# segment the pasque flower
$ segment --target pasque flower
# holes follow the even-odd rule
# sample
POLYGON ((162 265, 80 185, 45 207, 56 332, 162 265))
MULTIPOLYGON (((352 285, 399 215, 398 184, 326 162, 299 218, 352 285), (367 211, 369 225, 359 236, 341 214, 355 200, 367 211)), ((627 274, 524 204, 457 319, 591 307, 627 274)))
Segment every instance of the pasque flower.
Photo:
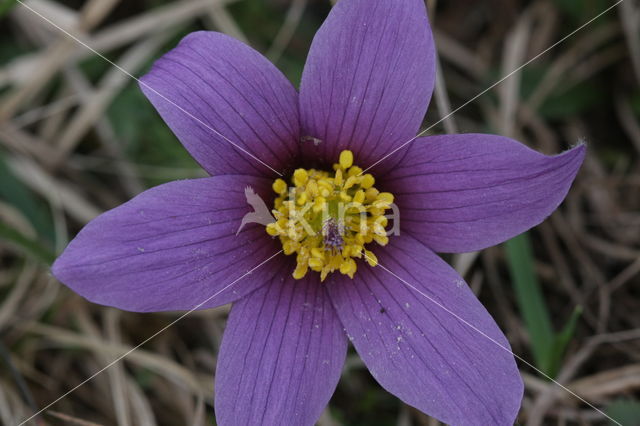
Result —
POLYGON ((433 252, 457 253, 483 249, 519 234, 543 221, 563 200, 584 158, 583 145, 556 156, 545 156, 505 137, 475 134, 431 136, 418 139, 378 163, 380 159, 415 136, 427 109, 435 78, 433 39, 422 0, 341 0, 314 38, 298 92, 272 64, 251 48, 223 34, 197 31, 156 62, 140 87, 190 153, 212 177, 172 182, 149 190, 92 221, 76 237, 52 267, 55 277, 92 302, 140 312, 209 308, 233 302, 219 354, 216 376, 215 413, 220 425, 273 424, 311 425, 318 419, 338 383, 350 340, 376 381, 403 401, 449 424, 512 424, 520 407, 523 385, 507 339, 459 275, 433 252), (252 211, 244 196, 248 186, 274 210, 273 221, 266 225, 248 224, 236 235, 243 216, 252 211), (385 213, 393 201, 400 208, 400 235, 387 236, 385 213), (351 203, 340 217, 336 212, 340 203, 351 203), (266 164, 284 175, 280 179, 266 164))

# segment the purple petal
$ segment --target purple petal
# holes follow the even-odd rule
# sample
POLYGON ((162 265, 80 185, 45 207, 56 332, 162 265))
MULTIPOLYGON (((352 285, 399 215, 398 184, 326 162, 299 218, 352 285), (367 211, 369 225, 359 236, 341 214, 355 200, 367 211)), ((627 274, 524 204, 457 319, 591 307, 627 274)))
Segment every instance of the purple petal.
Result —
POLYGON ((347 344, 342 326, 335 314, 323 285, 317 279, 293 280, 290 269, 273 278, 271 282, 233 305, 220 350, 216 373, 216 391, 215 406, 218 425, 312 425, 317 421, 335 389, 345 360, 347 344))
POLYGON ((211 174, 274 174, 262 162, 279 172, 291 166, 292 157, 297 154, 299 137, 299 126, 297 93, 291 84, 276 67, 260 54, 248 46, 228 36, 219 33, 202 31, 189 34, 172 50, 156 62, 149 73, 142 78, 140 87, 194 158, 211 174))
POLYGON ((349 338, 376 380, 386 389, 408 404, 448 424, 512 425, 519 409, 523 392, 523 384, 508 342, 489 314, 457 273, 436 255, 413 238, 405 235, 390 239, 389 245, 376 251, 380 263, 376 268, 361 265, 353 281, 342 276, 329 278, 328 291, 336 311, 347 331, 349 338))
MULTIPOLYGON (((313 40, 302 78, 300 90, 300 109, 303 134, 323 140, 316 148, 312 142, 305 142, 308 156, 322 155, 326 162, 336 161, 340 150, 350 149, 355 152, 358 166, 369 166, 393 149, 415 136, 426 111, 435 82, 435 65, 433 40, 423 0, 390 1, 386 0, 341 0, 333 9, 313 40)), ((387 167, 391 165, 390 160, 381 164, 387 167)))
POLYGON ((582 145, 556 156, 546 156, 530 149, 520 143, 507 138, 493 135, 464 134, 435 136, 419 139, 412 143, 402 163, 385 178, 385 190, 393 192, 400 210, 402 230, 411 233, 436 252, 467 252, 492 246, 515 236, 540 223, 554 211, 565 197, 583 161, 586 148, 582 145))
POLYGON ((259 195, 269 194, 269 181, 262 178, 229 175, 202 179, 171 182, 148 190, 126 203, 101 215, 85 226, 54 264, 52 270, 56 278, 92 302, 133 311, 189 310, 204 302, 198 309, 214 307, 236 300, 264 284, 286 263, 284 256, 280 255, 256 269, 260 263, 268 259, 280 250, 279 244, 267 235, 263 225, 249 224, 237 237, 236 232, 244 215, 252 210, 245 199, 244 188, 250 185, 259 195), (255 268, 255 272, 246 273, 255 268))

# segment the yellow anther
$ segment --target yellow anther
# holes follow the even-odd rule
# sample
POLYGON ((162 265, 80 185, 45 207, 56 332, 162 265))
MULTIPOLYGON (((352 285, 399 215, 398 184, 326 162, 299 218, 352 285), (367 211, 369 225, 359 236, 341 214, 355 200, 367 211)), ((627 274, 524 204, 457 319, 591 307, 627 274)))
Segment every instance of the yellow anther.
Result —
POLYGON ((348 170, 347 175, 348 177, 355 176, 357 176, 361 174, 363 170, 359 167, 357 166, 353 166, 348 170))
POLYGON ((289 255, 295 252, 297 248, 297 243, 296 243, 292 241, 285 241, 287 242, 283 243, 283 251, 285 255, 289 255))
POLYGON ((376 223, 380 224, 382 227, 386 227, 388 223, 388 220, 386 216, 378 216, 377 218, 376 216, 375 223, 376 223))
POLYGON ((374 253, 370 252, 372 251, 364 250, 365 259, 370 266, 374 267, 378 265, 378 260, 374 253))
POLYGON ((342 172, 339 168, 335 173, 334 182, 336 186, 342 186, 343 182, 343 177, 342 172))
POLYGON ((352 259, 347 259, 341 263, 340 268, 339 268, 341 273, 346 275, 347 274, 351 271, 351 265, 350 260, 352 259))
POLYGON ((323 179, 318 181, 318 185, 320 193, 325 198, 329 196, 333 190, 333 184, 327 180, 323 179))
POLYGON ((354 158, 352 152, 348 150, 345 150, 340 153, 339 159, 339 163, 340 165, 343 169, 347 169, 352 166, 354 158))
POLYGON ((374 185, 375 181, 374 177, 370 174, 365 174, 362 178, 360 184, 363 189, 368 189, 372 187, 374 185))
POLYGON ((382 192, 377 195, 377 199, 381 201, 384 201, 390 204, 393 203, 394 199, 394 197, 391 193, 387 192, 382 192))
POLYGON ((306 191, 310 196, 315 197, 318 195, 318 186, 316 180, 309 180, 306 187, 306 191))
POLYGON ((372 226, 374 234, 379 235, 386 235, 386 232, 384 228, 381 224, 376 222, 372 226))
POLYGON ((393 201, 393 197, 391 194, 387 193, 379 193, 376 200, 371 205, 375 208, 380 208, 384 209, 388 208, 393 201))
POLYGON ((273 184, 272 187, 274 191, 278 194, 285 194, 287 190, 287 185, 285 181, 281 179, 276 179, 273 184))
POLYGON ((354 176, 350 176, 350 178, 349 176, 345 182, 344 187, 345 191, 355 185, 358 179, 358 178, 354 176))
POLYGON ((379 192, 377 189, 372 187, 373 188, 370 188, 366 189, 365 193, 366 197, 366 201, 372 201, 376 199, 379 192))
POLYGON ((272 236, 276 236, 279 235, 280 232, 279 232, 277 223, 271 223, 266 226, 267 233, 272 236))
POLYGON ((322 268, 323 266, 323 260, 318 258, 311 258, 308 263, 310 268, 311 268, 314 270, 318 270, 322 268))
POLYGON ((357 270, 357 265, 355 261, 354 261, 353 258, 349 259, 348 258, 349 265, 349 269, 347 273, 347 275, 351 278, 353 278, 354 275, 357 270))
POLYGON ((354 196, 353 198, 353 202, 362 204, 363 203, 365 199, 365 195, 364 191, 360 190, 358 190, 354 196))
POLYGON ((379 235, 375 234, 374 236, 373 234, 373 238, 379 245, 384 246, 388 244, 388 237, 385 235, 379 235))
POLYGON ((299 187, 303 186, 306 183, 308 179, 308 172, 304 169, 296 169, 293 176, 293 181, 296 186, 299 187))
POLYGON ((325 198, 320 196, 315 199, 313 208, 312 208, 314 213, 318 213, 320 212, 325 208, 326 202, 325 198))
POLYGON ((293 272, 294 278, 299 279, 305 276, 309 270, 319 273, 320 281, 324 280, 330 273, 339 271, 353 279, 358 267, 355 259, 360 259, 372 267, 378 264, 373 252, 365 249, 365 245, 375 242, 381 245, 388 244, 385 227, 388 221, 383 215, 395 198, 389 193, 381 193, 374 187, 375 179, 369 174, 362 175, 362 168, 353 165, 353 152, 343 151, 331 172, 313 169, 296 169, 291 179, 293 186, 289 187, 284 179, 275 179, 272 188, 278 195, 274 202, 273 214, 276 220, 266 226, 266 233, 280 238, 285 255, 296 255, 297 266, 293 272))
POLYGON ((299 279, 303 278, 306 274, 308 269, 308 265, 306 264, 298 263, 298 264, 293 273, 293 276, 295 279, 299 279))

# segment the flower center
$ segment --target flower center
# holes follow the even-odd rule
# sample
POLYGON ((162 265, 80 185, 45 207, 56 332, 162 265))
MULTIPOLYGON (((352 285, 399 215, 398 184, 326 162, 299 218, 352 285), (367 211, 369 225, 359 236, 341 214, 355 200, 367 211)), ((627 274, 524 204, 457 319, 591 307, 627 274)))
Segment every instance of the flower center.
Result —
POLYGON ((362 168, 353 165, 353 152, 346 150, 341 152, 338 163, 333 165, 333 172, 310 169, 296 169, 291 179, 292 185, 288 187, 283 179, 275 179, 273 189, 278 195, 274 203, 273 215, 276 221, 267 225, 266 230, 269 235, 280 238, 285 255, 296 254, 297 266, 293 273, 293 278, 300 279, 306 275, 309 269, 320 273, 321 282, 332 272, 338 271, 352 278, 357 270, 356 258, 365 260, 371 266, 377 266, 377 257, 364 246, 374 241, 383 246, 389 243, 385 228, 388 222, 385 211, 389 209, 394 199, 392 194, 378 191, 374 186, 375 180, 371 174, 362 174, 362 168))

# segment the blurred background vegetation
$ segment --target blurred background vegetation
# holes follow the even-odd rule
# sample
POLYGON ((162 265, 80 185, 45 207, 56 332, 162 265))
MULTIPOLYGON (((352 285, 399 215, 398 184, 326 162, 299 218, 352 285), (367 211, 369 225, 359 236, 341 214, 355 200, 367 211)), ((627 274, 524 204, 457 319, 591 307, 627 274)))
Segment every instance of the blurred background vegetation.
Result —
MULTIPOLYGON (((149 187, 175 179, 204 176, 131 79, 104 59, 139 77, 151 63, 192 30, 219 30, 245 41, 270 58, 297 86, 312 37, 332 6, 328 0, 23 0, 60 28, 55 27, 14 0, 0 0, 0 423, 10 425, 19 423, 178 317, 174 314, 134 314, 90 304, 53 279, 48 270, 51 261, 86 222, 149 187), (105 56, 99 57, 60 31, 69 31, 105 56)), ((432 133, 489 132, 511 136, 549 155, 586 139, 589 155, 565 203, 542 225, 500 247, 447 258, 466 279, 506 333, 515 352, 626 426, 640 424, 640 83, 640 1, 626 0, 461 110, 455 110, 501 78, 615 4, 613 0, 428 0, 442 74, 425 122, 425 127, 456 111, 432 129, 432 133)), ((193 313, 51 407, 30 425, 213 425, 213 374, 228 307, 193 313)), ((433 425, 437 423, 380 389, 351 349, 339 386, 320 425, 433 425)), ((519 420, 521 424, 595 425, 612 423, 526 365, 519 364, 527 388, 519 420)))

